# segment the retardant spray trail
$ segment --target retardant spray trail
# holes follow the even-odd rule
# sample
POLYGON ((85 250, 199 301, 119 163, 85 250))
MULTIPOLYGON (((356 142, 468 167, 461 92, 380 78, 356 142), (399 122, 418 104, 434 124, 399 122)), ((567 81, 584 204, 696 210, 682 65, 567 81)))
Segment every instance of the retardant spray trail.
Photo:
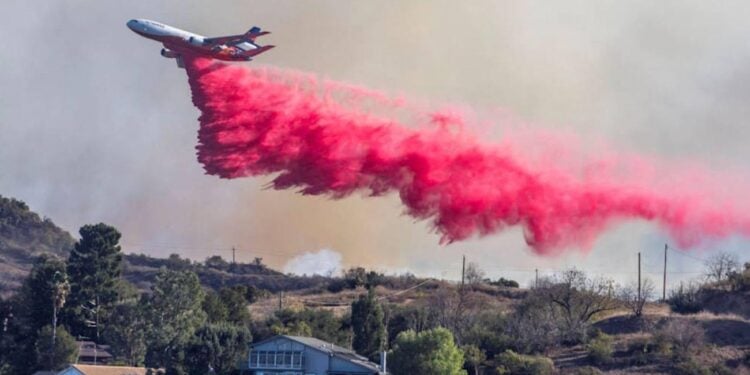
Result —
MULTIPOLYGON (((460 124, 461 118, 419 111, 416 107, 369 91, 331 82, 317 82, 314 78, 280 70, 252 69, 196 59, 188 62, 188 73, 195 106, 201 111, 198 156, 207 173, 224 178, 278 174, 271 184, 274 189, 298 188, 303 194, 322 195, 337 198, 360 192, 376 196, 396 191, 410 216, 431 222, 445 243, 495 233, 515 224, 523 227, 527 242, 537 253, 550 254, 569 247, 586 248, 614 221, 629 218, 655 221, 685 247, 705 239, 750 233, 750 218, 730 207, 715 205, 716 196, 657 190, 639 182, 642 176, 627 176, 615 182, 603 178, 583 178, 540 163, 530 163, 502 145, 481 142, 466 131, 447 125, 460 124), (376 115, 365 109, 364 101, 401 108, 423 122, 418 130, 403 121, 376 115)), ((541 140, 535 146, 546 147, 541 140)))

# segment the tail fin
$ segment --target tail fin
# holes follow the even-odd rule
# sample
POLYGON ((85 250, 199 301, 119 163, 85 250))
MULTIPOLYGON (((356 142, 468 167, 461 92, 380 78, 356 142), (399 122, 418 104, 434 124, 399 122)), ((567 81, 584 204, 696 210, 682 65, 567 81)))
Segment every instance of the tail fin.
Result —
POLYGON ((262 31, 260 27, 254 26, 243 35, 243 39, 253 42, 257 37, 269 34, 270 32, 266 31, 262 31))

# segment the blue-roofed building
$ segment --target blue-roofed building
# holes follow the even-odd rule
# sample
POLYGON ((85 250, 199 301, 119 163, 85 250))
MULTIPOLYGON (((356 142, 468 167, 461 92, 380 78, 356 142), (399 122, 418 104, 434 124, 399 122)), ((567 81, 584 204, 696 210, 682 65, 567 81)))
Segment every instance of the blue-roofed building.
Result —
POLYGON ((379 366, 353 351, 315 338, 307 337, 279 335, 252 345, 246 365, 246 370, 255 375, 376 375, 385 373, 379 366))

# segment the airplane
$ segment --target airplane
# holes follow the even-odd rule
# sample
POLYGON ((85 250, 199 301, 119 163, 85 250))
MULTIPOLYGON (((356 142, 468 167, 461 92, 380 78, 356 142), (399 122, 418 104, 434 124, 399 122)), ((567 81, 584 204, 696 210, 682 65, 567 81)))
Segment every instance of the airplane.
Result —
POLYGON ((271 45, 261 46, 255 43, 255 38, 271 33, 254 26, 244 34, 238 35, 223 36, 210 38, 195 34, 157 22, 145 19, 132 19, 126 23, 130 29, 143 37, 163 43, 164 47, 161 51, 161 55, 167 58, 175 58, 178 66, 184 68, 183 54, 206 56, 215 59, 226 61, 251 61, 253 57, 275 47, 271 45))

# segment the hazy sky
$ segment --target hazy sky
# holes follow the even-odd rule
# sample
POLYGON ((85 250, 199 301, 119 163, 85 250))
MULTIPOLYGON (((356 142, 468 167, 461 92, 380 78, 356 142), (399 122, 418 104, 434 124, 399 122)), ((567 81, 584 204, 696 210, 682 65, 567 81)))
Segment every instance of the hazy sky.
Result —
MULTIPOLYGON (((635 277, 636 251, 643 251, 646 272, 660 271, 664 237, 655 226, 641 222, 622 223, 600 239, 588 253, 577 251, 555 258, 541 258, 528 251, 519 230, 442 247, 427 225, 404 216, 396 197, 369 199, 357 197, 336 201, 262 189, 271 178, 224 180, 205 175, 195 157, 198 112, 192 105, 184 71, 159 55, 160 45, 133 34, 124 24, 129 18, 149 18, 205 35, 242 33, 254 24, 273 31, 262 41, 279 46, 252 62, 300 70, 437 103, 457 103, 489 110, 505 108, 533 124, 605 138, 620 148, 668 158, 697 160, 718 169, 750 170, 750 128, 746 123, 750 90, 750 5, 743 1, 706 2, 702 1, 468 1, 295 1, 4 1, 0 50, 0 194, 27 200, 31 207, 74 233, 83 224, 104 221, 122 230, 126 250, 164 256, 174 252, 199 260, 216 253, 230 258, 232 245, 243 262, 259 256, 278 268, 294 255, 326 248, 341 252, 344 264, 457 278, 462 254, 481 264, 490 275, 529 281, 536 267, 543 273, 575 264, 594 273, 610 273, 624 282, 635 277)), ((685 279, 701 270, 698 260, 675 254, 670 279, 685 279)), ((689 254, 705 258, 712 249, 732 250, 745 261, 747 240, 733 238, 689 254)))

